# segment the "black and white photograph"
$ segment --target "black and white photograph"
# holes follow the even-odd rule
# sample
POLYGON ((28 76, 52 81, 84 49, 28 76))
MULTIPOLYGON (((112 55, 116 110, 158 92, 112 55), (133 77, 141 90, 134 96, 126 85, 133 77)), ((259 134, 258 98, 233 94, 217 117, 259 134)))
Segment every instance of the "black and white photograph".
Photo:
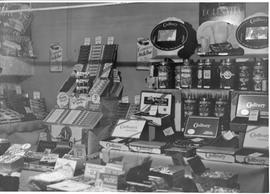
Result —
POLYGON ((204 1, 180 0, 176 1, 86 0, 0 0, 0 192, 86 192, 217 193, 269 193, 269 56, 268 45, 269 39, 268 0, 254 1, 204 1))

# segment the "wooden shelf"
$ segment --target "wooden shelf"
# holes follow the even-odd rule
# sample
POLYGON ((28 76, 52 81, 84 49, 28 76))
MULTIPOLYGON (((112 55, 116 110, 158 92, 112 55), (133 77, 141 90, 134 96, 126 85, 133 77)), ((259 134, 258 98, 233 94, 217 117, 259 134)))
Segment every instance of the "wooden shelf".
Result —
POLYGON ((214 59, 219 60, 226 59, 230 58, 228 59, 233 59, 246 58, 244 59, 253 58, 268 58, 268 54, 249 54, 245 55, 229 56, 200 56, 196 54, 194 54, 189 58, 195 61, 202 59, 214 59))

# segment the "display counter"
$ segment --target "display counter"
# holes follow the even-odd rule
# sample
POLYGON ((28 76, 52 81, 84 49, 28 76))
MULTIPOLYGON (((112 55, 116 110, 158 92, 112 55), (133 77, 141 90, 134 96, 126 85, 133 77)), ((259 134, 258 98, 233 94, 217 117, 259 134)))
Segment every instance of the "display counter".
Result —
MULTIPOLYGON (((253 165, 234 163, 218 162, 212 161, 202 160, 206 167, 214 170, 235 172, 233 173, 239 174, 238 178, 238 182, 240 185, 240 192, 257 193, 268 192, 268 182, 269 180, 268 167, 259 165, 253 165)), ((139 164, 144 158, 151 156, 152 160, 152 166, 161 165, 167 165, 174 164, 172 157, 163 155, 153 154, 148 154, 124 151, 112 150, 102 150, 103 160, 106 162, 114 158, 124 157, 125 162, 130 165, 135 163, 139 164)), ((191 169, 187 169, 188 172, 191 169)))

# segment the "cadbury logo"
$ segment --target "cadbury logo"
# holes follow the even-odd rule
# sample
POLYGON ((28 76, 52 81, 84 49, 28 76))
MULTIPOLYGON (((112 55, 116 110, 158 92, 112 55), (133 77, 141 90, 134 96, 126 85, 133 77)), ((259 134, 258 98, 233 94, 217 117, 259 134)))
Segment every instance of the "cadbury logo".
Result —
POLYGON ((250 19, 250 24, 252 24, 258 22, 267 22, 267 18, 263 17, 258 17, 250 19))
POLYGON ((261 158, 249 157, 245 157, 244 160, 246 163, 252 163, 263 164, 267 164, 267 160, 262 158, 260 159, 261 158))
POLYGON ((173 22, 166 22, 168 23, 164 23, 163 26, 163 27, 172 26, 177 26, 177 23, 173 22))
POLYGON ((202 128, 210 128, 210 124, 198 123, 194 123, 193 126, 195 128, 201 127, 202 128))
POLYGON ((264 134, 258 133, 252 132, 254 133, 250 133, 250 137, 253 138, 264 138, 268 139, 269 135, 268 134, 264 134))
POLYGON ((266 105, 264 104, 259 104, 255 102, 254 103, 250 102, 249 101, 246 105, 247 108, 265 108, 266 105))
POLYGON ((205 156, 207 158, 213 158, 220 159, 224 160, 226 156, 222 154, 210 153, 206 153, 205 156))

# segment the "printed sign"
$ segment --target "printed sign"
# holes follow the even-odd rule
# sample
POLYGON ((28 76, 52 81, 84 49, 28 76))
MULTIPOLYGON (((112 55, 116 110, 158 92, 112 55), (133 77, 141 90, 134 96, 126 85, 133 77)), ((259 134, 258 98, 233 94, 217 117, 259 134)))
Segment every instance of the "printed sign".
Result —
POLYGON ((244 140, 243 147, 248 148, 252 148, 263 149, 267 150, 269 147, 269 137, 268 126, 252 126, 248 125, 244 140))
POLYGON ((62 64, 63 57, 62 54, 62 48, 60 44, 61 43, 52 43, 50 46, 49 54, 50 56, 50 71, 55 72, 62 72, 63 69, 62 64))
POLYGON ((243 3, 199 3, 199 24, 201 25, 203 22, 208 21, 224 21, 235 25, 239 25, 243 20, 245 17, 245 4, 243 3))
POLYGON ((87 108, 88 104, 88 103, 90 100, 88 97, 84 96, 80 95, 82 96, 77 97, 73 96, 75 97, 70 98, 70 102, 69 107, 71 109, 86 108, 87 108))
POLYGON ((69 104, 69 96, 64 92, 60 92, 57 97, 57 104, 59 107, 60 108, 67 108, 69 104))
POLYGON ((149 38, 137 38, 137 62, 148 62, 152 59, 153 55, 153 46, 149 38))
POLYGON ((84 45, 90 45, 91 43, 91 38, 89 37, 85 37, 84 40, 84 45))
POLYGON ((130 120, 120 119, 116 125, 116 126, 112 134, 112 137, 117 137, 130 138, 134 138, 139 139, 145 125, 146 121, 147 120, 130 120))

